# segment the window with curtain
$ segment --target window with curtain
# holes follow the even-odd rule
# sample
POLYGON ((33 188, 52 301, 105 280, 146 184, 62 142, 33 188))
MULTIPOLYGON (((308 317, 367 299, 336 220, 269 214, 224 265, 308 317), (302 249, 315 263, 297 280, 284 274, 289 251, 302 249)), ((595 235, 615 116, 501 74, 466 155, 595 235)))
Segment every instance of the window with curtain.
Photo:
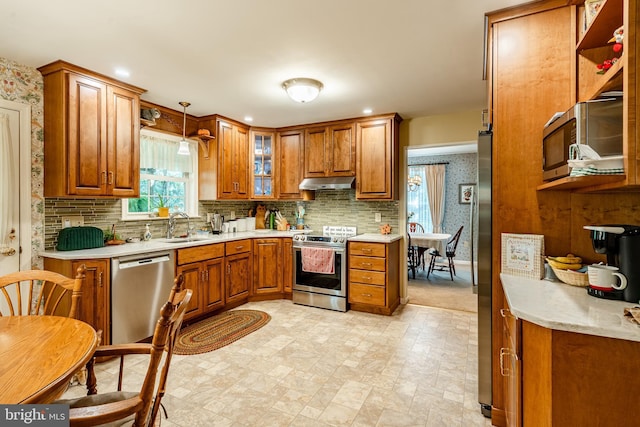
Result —
POLYGON ((145 130, 141 131, 140 142, 140 198, 123 199, 122 208, 123 219, 138 219, 147 218, 156 212, 158 207, 164 206, 169 207, 170 212, 182 211, 191 216, 198 216, 197 191, 198 187, 197 152, 197 143, 187 140, 189 144, 190 155, 186 156, 177 154, 181 137, 145 130))
POLYGON ((422 184, 416 187, 415 191, 407 191, 407 213, 408 217, 407 222, 416 222, 421 224, 427 233, 433 232, 433 225, 429 206, 429 202, 425 169, 425 166, 409 166, 409 176, 419 176, 421 180, 422 184))

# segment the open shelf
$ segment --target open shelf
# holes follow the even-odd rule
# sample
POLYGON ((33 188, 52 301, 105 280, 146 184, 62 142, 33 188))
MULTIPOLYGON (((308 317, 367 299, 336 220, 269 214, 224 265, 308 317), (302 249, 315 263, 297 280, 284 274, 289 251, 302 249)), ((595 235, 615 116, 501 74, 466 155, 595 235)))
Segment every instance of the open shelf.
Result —
POLYGON ((597 14, 578 42, 576 49, 577 52, 588 49, 599 47, 607 45, 609 39, 611 39, 615 30, 623 24, 623 0, 607 0, 601 7, 597 14))
POLYGON ((552 190, 568 190, 579 189, 592 186, 596 186, 625 180, 627 176, 622 174, 620 175, 598 175, 566 177, 543 184, 537 187, 537 191, 552 190))

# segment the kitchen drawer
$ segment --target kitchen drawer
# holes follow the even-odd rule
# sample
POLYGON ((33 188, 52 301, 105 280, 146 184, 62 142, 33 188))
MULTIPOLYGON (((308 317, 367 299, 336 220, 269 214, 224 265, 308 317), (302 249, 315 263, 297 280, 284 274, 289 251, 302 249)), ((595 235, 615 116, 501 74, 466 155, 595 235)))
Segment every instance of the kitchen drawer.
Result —
POLYGON ((354 283, 349 283, 349 303, 360 303, 372 305, 385 306, 385 288, 381 287, 354 283))
POLYGON ((382 243, 375 243, 353 242, 349 242, 349 255, 359 255, 379 257, 386 257, 386 245, 382 243))
POLYGON ((384 286, 386 285, 386 272, 381 272, 364 270, 354 269, 349 269, 349 283, 355 282, 360 283, 384 286))
POLYGON ((251 251, 252 243, 251 239, 245 239, 243 240, 233 241, 225 243, 225 252, 227 256, 246 252, 251 251))
POLYGON ((363 256, 359 256, 349 255, 349 267, 352 268, 364 270, 386 271, 386 258, 378 258, 363 256))
POLYGON ((182 249, 177 250, 177 264, 181 265, 222 257, 224 256, 224 246, 223 242, 218 244, 206 245, 182 249))

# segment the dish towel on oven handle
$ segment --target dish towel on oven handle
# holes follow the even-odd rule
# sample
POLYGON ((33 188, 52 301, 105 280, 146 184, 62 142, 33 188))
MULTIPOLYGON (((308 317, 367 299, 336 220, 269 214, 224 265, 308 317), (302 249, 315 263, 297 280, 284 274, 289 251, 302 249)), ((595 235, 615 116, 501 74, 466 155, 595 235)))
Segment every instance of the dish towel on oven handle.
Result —
POLYGON ((302 270, 305 272, 327 274, 335 274, 335 269, 334 264, 335 254, 334 250, 329 248, 323 248, 301 247, 302 263, 302 270))

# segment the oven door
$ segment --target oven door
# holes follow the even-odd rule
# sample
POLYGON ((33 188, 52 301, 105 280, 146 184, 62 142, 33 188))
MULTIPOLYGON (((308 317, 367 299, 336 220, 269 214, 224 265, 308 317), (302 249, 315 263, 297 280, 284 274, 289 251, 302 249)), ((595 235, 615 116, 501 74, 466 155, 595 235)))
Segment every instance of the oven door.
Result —
POLYGON ((293 250, 294 275, 293 280, 293 290, 302 291, 331 295, 346 297, 346 266, 345 249, 334 249, 335 254, 334 259, 334 274, 327 274, 311 272, 306 272, 302 270, 302 256, 300 247, 294 247, 293 250))

